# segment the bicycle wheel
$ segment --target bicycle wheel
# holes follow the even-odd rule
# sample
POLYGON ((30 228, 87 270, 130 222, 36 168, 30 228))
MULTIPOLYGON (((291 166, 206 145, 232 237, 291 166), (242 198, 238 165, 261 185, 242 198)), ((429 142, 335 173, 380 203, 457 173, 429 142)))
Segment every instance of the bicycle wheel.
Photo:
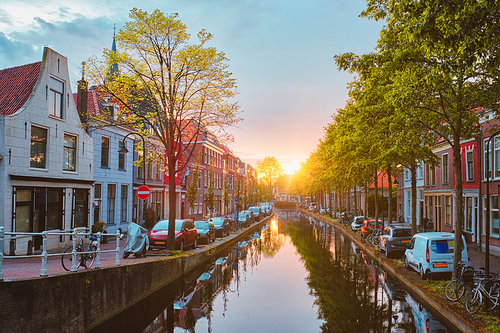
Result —
MULTIPOLYGON (((96 253, 87 253, 82 255, 82 259, 81 263, 84 268, 91 268, 93 265, 95 261, 96 257, 96 253)), ((88 251, 96 251, 97 249, 98 248, 94 245, 90 245, 88 251)))
POLYGON ((446 287, 445 288, 445 294, 448 300, 452 301, 456 301, 462 298, 464 294, 465 290, 465 286, 463 282, 459 279, 454 279, 447 283, 446 287))
POLYGON ((480 308, 482 304, 482 296, 481 292, 477 289, 474 289, 466 295, 465 306, 468 312, 472 314, 477 313, 480 308))
POLYGON ((366 243, 371 244, 373 236, 374 235, 370 234, 365 238, 366 243))
POLYGON ((380 242, 380 236, 376 235, 378 236, 373 236, 372 241, 373 242, 371 242, 374 247, 378 246, 380 242))
POLYGON ((489 292, 489 294, 491 299, 489 309, 492 310, 497 306, 499 302, 500 288, 500 284, 496 282, 490 287, 489 292))
POLYGON ((61 257, 61 263, 63 267, 66 271, 70 271, 71 270, 72 262, 72 258, 73 246, 69 246, 63 251, 63 255, 61 257))

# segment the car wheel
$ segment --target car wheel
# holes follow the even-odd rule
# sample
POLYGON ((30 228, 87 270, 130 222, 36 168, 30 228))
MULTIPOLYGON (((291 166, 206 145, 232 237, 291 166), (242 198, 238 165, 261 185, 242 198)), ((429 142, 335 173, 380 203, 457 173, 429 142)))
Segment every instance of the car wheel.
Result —
POLYGON ((420 266, 420 275, 421 279, 425 279, 426 275, 422 266, 420 266))
POLYGON ((193 247, 191 248, 196 249, 197 247, 197 238, 195 238, 193 245, 193 247))

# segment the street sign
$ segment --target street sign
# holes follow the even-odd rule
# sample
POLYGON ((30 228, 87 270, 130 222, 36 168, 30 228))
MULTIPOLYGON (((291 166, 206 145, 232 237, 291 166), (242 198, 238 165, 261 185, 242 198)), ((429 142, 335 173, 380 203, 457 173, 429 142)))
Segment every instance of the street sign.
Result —
POLYGON ((235 203, 238 203, 238 200, 240 199, 236 198, 235 199, 235 203))
POLYGON ((137 197, 142 200, 144 200, 148 198, 150 196, 151 192, 149 187, 145 185, 143 185, 139 187, 137 191, 137 197))

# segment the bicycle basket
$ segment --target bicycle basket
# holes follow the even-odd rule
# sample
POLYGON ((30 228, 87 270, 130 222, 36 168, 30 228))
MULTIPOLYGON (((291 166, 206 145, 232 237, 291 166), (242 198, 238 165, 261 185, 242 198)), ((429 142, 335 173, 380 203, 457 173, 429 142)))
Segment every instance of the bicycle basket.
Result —
POLYGON ((461 277, 462 275, 462 280, 466 283, 472 284, 473 282, 474 275, 474 271, 473 267, 469 266, 467 266, 462 268, 461 277))

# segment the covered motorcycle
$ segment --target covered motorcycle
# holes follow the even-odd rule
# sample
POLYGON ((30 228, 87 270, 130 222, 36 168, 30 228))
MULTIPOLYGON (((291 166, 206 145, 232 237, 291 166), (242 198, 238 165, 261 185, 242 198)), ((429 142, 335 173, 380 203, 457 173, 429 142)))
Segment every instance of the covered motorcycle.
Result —
POLYGON ((126 259, 130 254, 134 254, 135 257, 146 257, 146 251, 149 247, 148 231, 146 228, 142 227, 135 223, 131 222, 128 226, 127 233, 127 237, 124 248, 123 257, 126 259))

